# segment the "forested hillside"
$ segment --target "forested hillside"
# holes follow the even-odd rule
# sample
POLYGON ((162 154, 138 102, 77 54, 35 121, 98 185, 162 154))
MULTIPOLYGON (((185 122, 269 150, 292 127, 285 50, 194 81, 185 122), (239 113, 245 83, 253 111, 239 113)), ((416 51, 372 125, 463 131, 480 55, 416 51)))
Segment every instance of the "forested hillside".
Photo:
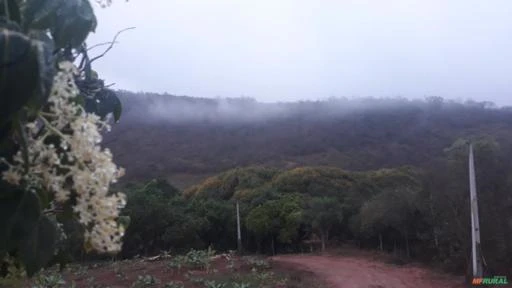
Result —
POLYGON ((236 248, 234 201, 240 200, 245 249, 269 253, 309 250, 308 241, 317 239, 321 246, 354 243, 361 247, 391 251, 406 257, 442 263, 445 269, 462 272, 468 268, 470 250, 470 229, 467 164, 468 141, 473 142, 475 149, 482 236, 482 249, 489 271, 510 273, 512 254, 512 151, 512 109, 494 107, 489 103, 468 102, 463 104, 432 97, 422 101, 410 101, 403 99, 363 99, 357 100, 335 99, 313 102, 267 104, 245 99, 204 99, 123 92, 120 96, 124 105, 124 118, 106 138, 116 158, 128 171, 125 183, 158 178, 162 180, 128 186, 128 205, 125 213, 132 219, 125 238, 124 255, 149 254, 168 249, 204 248, 211 245, 220 250, 236 248))
POLYGON ((488 103, 471 103, 461 104, 432 97, 425 101, 412 101, 401 99, 369 99, 355 100, 335 99, 319 102, 278 103, 274 104, 258 103, 250 99, 202 99, 164 95, 121 92, 119 96, 124 105, 123 118, 106 137, 105 141, 121 165, 127 168, 127 174, 124 180, 154 177, 166 177, 182 188, 194 183, 204 175, 210 175, 237 167, 255 164, 283 168, 290 168, 305 165, 328 165, 350 170, 363 170, 404 165, 428 165, 445 156, 443 151, 458 139, 490 136, 499 143, 502 152, 509 153, 512 147, 512 112, 509 108, 495 109, 488 103))

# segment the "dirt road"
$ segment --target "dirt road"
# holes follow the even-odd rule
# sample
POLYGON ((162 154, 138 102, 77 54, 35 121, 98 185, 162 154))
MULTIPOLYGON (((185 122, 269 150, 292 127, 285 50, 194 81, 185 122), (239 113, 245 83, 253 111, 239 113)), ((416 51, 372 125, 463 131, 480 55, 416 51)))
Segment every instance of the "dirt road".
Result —
POLYGON ((407 287, 420 288, 458 288, 466 287, 463 281, 460 277, 437 274, 419 266, 410 264, 402 266, 398 266, 374 260, 368 257, 334 256, 287 255, 285 256, 278 256, 271 258, 276 262, 282 265, 292 265, 312 272, 326 281, 330 288, 403 288, 407 287))

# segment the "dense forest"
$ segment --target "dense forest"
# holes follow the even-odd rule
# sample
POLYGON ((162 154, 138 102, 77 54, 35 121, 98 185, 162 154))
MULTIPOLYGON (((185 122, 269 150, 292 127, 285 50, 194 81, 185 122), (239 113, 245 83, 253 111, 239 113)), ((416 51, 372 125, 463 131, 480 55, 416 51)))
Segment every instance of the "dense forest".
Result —
POLYGON ((123 103, 123 117, 113 130, 105 136, 105 144, 111 148, 118 162, 128 170, 124 180, 135 179, 143 180, 149 177, 165 177, 180 188, 185 188, 208 176, 233 168, 254 165, 261 165, 279 168, 292 168, 301 166, 322 165, 360 171, 405 165, 424 166, 430 165, 445 157, 444 150, 449 147, 458 139, 488 136, 500 143, 503 153, 511 148, 512 130, 512 110, 508 108, 495 108, 489 103, 466 102, 462 103, 444 100, 438 97, 431 97, 426 100, 386 99, 366 99, 352 100, 342 99, 289 103, 259 103, 250 99, 205 99, 167 95, 133 93, 121 91, 119 95, 123 103))
POLYGON ((488 272, 510 274, 512 265, 512 165, 512 109, 495 107, 490 103, 460 103, 435 97, 414 101, 402 99, 330 99, 325 101, 269 104, 256 102, 250 99, 208 99, 122 92, 120 96, 124 105, 124 118, 106 138, 118 161, 127 167, 127 176, 123 184, 129 200, 125 213, 131 220, 124 242, 122 256, 127 257, 143 254, 155 254, 162 250, 184 251, 191 248, 213 247, 220 250, 236 249, 235 201, 239 201, 241 206, 243 246, 249 252, 274 253, 309 251, 311 243, 318 243, 320 248, 350 243, 362 248, 386 250, 402 257, 437 263, 449 271, 466 272, 470 257, 470 230, 467 156, 469 140, 474 144, 480 207, 482 249, 488 272))

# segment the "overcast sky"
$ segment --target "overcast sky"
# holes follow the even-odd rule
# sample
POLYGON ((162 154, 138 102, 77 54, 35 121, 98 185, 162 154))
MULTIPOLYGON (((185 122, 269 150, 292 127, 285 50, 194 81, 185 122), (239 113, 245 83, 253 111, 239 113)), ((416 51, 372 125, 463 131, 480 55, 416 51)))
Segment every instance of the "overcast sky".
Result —
POLYGON ((120 35, 118 45, 104 58, 96 62, 95 68, 108 83, 115 82, 117 88, 136 91, 167 92, 172 94, 205 97, 228 97, 249 96, 265 102, 322 99, 332 96, 357 97, 361 96, 422 98, 426 95, 435 95, 453 99, 489 100, 501 105, 512 105, 512 0, 351 0, 310 0, 131 0, 127 3, 121 0, 114 0, 113 6, 105 9, 97 8, 98 25, 97 32, 89 37, 89 45, 110 40, 117 31, 130 26, 138 27, 120 35))

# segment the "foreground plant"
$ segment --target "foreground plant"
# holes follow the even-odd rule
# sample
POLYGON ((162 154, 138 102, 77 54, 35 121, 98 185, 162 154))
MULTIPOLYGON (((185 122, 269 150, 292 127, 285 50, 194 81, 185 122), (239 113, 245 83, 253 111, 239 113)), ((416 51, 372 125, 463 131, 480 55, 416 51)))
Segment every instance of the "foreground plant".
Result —
MULTIPOLYGON (((106 121, 111 114, 117 122, 121 112, 121 104, 113 91, 106 88, 103 82, 91 68, 91 63, 102 56, 90 59, 85 41, 89 33, 95 30, 97 23, 91 4, 86 0, 0 0, 0 78, 0 264, 23 268, 30 277, 53 259, 59 251, 57 244, 65 237, 59 223, 71 217, 76 218, 84 228, 85 249, 105 253, 114 253, 120 250, 124 227, 118 223, 120 210, 125 206, 126 200, 123 193, 110 194, 110 185, 123 175, 124 171, 113 163, 111 151, 101 148, 101 131, 111 129, 106 121), (78 67, 73 64, 79 62, 78 67)), ((107 4, 111 1, 98 1, 107 4)))
POLYGON ((48 274, 44 274, 38 275, 32 288, 54 288, 63 287, 66 283, 61 274, 55 273, 50 273, 48 274))
POLYGON ((160 282, 160 280, 155 277, 151 275, 139 275, 136 281, 132 283, 131 287, 134 288, 152 287, 158 285, 160 282))
POLYGON ((74 198, 73 211, 77 213, 80 223, 86 227, 85 239, 88 247, 100 252, 112 252, 119 251, 121 247, 121 237, 124 232, 123 227, 116 223, 120 210, 126 203, 124 194, 108 195, 110 185, 125 173, 112 162, 112 155, 108 149, 102 150, 99 144, 102 139, 99 128, 110 129, 109 125, 102 121, 94 114, 85 112, 83 108, 74 102, 79 92, 74 82, 74 76, 78 73, 71 62, 61 62, 59 71, 55 77, 51 94, 48 100, 48 112, 39 112, 35 121, 26 124, 25 146, 15 154, 11 163, 1 159, 9 168, 3 172, 3 179, 11 184, 24 187, 30 191, 44 190, 54 196, 53 207, 69 204, 70 198, 74 198), (52 143, 59 143, 58 147, 52 143))

